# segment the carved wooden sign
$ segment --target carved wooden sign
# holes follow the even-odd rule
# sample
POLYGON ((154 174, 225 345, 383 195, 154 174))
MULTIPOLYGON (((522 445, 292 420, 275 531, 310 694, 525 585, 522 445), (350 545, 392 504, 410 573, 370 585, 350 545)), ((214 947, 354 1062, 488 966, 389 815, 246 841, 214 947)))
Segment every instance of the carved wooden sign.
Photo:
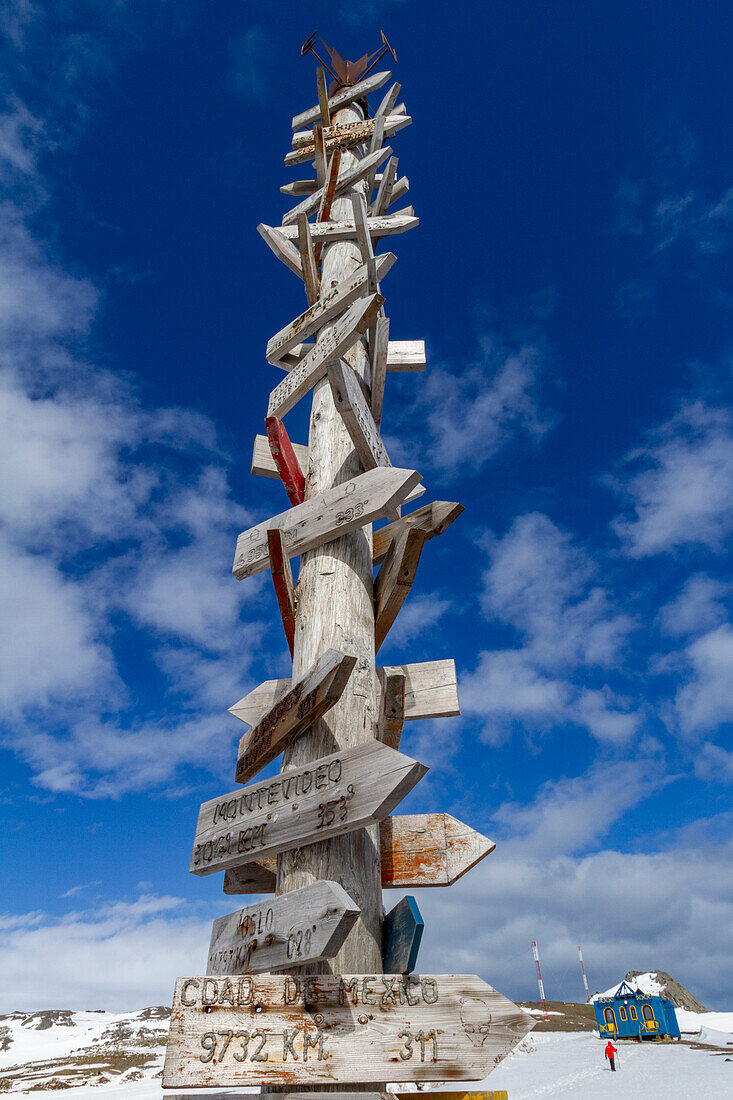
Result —
MULTIPOLYGON (((333 125, 322 130, 324 146, 327 153, 337 148, 342 150, 371 139, 375 124, 373 120, 365 120, 333 125)), ((284 164, 289 166, 316 158, 316 150, 313 131, 305 130, 296 132, 292 137, 293 150, 284 157, 284 164)), ((389 137, 412 123, 412 119, 409 115, 393 114, 384 119, 383 137, 389 137)))
POLYGON ((361 334, 365 333, 384 300, 381 295, 375 293, 368 297, 358 298, 332 328, 276 387, 271 393, 268 406, 268 416, 281 417, 299 401, 326 373, 329 360, 339 358, 348 351, 361 334))
MULTIPOLYGON (((280 852, 362 828, 388 816, 428 770, 424 765, 378 742, 373 741, 331 754, 302 767, 288 768, 275 777, 220 796, 201 805, 197 825, 190 867, 192 874, 203 875, 276 856, 280 852)), ((263 893, 274 889, 274 875, 271 887, 265 887, 263 893)))
MULTIPOLYGON (((328 99, 328 108, 331 116, 338 110, 378 89, 389 80, 392 74, 388 71, 381 72, 372 74, 357 84, 340 89, 336 94, 328 99)), ((320 104, 293 117, 292 122, 292 129, 296 131, 318 121, 321 116, 320 104)))
MULTIPOLYGON (((367 225, 371 239, 402 233, 419 225, 419 219, 414 215, 397 212, 386 216, 367 217, 367 225)), ((312 239, 316 241, 356 240, 356 227, 354 221, 325 221, 311 224, 312 239)), ((290 243, 297 238, 297 227, 287 226, 272 231, 290 243)))
MULTIPOLYGON (((405 677, 404 700, 404 720, 458 716, 460 712, 455 662, 452 658, 393 666, 386 666, 384 671, 401 671, 405 677)), ((229 712, 250 726, 255 725, 266 711, 289 690, 291 682, 288 678, 265 681, 229 708, 229 712)), ((382 670, 377 669, 379 683, 382 670)))
POLYGON ((339 883, 322 880, 303 888, 219 918, 213 924, 207 967, 207 974, 243 974, 270 971, 331 958, 335 956, 358 917, 359 909, 339 883))
MULTIPOLYGON (((269 362, 275 363, 293 347, 311 335, 364 294, 368 284, 368 274, 366 265, 361 265, 352 276, 333 287, 303 313, 269 340, 266 349, 266 357, 269 362)), ((377 259, 377 274, 379 279, 386 275, 396 260, 394 253, 383 253, 377 259)))
MULTIPOLYGON (((333 195, 337 195, 351 187, 373 171, 392 151, 390 146, 384 146, 368 154, 347 171, 342 174, 340 178, 334 181, 333 195)), ((327 189, 319 188, 304 199, 296 206, 286 213, 282 220, 283 225, 294 224, 299 214, 310 214, 317 210, 328 201, 327 189)), ((318 220, 326 220, 320 216, 318 220)))
POLYGON ((329 381, 335 403, 365 470, 391 466, 390 460, 379 433, 355 372, 349 364, 340 359, 330 362, 328 369, 329 381))
MULTIPOLYGON (((449 886, 495 849, 494 842, 448 814, 392 815, 381 821, 379 828, 382 887, 408 889, 449 886)), ((225 873, 224 892, 230 894, 275 892, 276 860, 259 859, 255 854, 254 861, 225 873)))
POLYGON ((372 522, 405 501, 412 489, 420 483, 420 475, 417 471, 392 467, 374 469, 314 496, 308 500, 240 534, 237 540, 233 570, 234 575, 239 579, 258 573, 267 568, 269 563, 266 531, 274 527, 282 528, 288 553, 292 557, 337 538, 342 534, 372 522))
POLYGON ((327 1084, 398 1081, 480 1080, 490 1072, 534 1025, 526 1013, 475 975, 319 975, 300 977, 279 975, 183 977, 176 982, 162 1085, 166 1088, 235 1086, 245 1084, 327 1084))
POLYGON ((235 777, 236 782, 244 783, 280 754, 295 738, 331 708, 339 699, 356 663, 355 658, 329 648, 312 667, 263 717, 240 741, 235 777))

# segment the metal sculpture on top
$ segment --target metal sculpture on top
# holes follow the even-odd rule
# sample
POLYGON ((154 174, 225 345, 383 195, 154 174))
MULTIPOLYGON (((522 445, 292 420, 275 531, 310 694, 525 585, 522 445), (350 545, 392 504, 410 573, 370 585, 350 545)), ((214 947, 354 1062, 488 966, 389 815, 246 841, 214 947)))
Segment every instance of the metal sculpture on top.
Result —
POLYGON ((329 88, 329 95, 332 95, 342 87, 352 86, 356 84, 371 72, 386 53, 390 53, 394 61, 397 62, 397 55, 389 43, 383 31, 380 31, 383 45, 371 55, 365 55, 355 62, 343 60, 335 50, 327 46, 322 38, 318 36, 331 61, 331 65, 327 64, 319 55, 313 45, 317 33, 315 30, 306 40, 301 48, 301 56, 305 56, 309 52, 313 53, 317 60, 334 79, 329 88))

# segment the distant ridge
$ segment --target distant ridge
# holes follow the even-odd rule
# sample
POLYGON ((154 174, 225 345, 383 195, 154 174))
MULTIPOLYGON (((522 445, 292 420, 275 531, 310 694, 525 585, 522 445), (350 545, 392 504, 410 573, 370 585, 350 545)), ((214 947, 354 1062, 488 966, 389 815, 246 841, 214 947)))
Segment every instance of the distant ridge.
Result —
POLYGON ((676 1007, 683 1008, 694 1012, 703 1013, 709 1010, 688 990, 667 973, 662 971, 645 972, 629 971, 624 978, 632 987, 646 993, 656 993, 671 1000, 676 1007))

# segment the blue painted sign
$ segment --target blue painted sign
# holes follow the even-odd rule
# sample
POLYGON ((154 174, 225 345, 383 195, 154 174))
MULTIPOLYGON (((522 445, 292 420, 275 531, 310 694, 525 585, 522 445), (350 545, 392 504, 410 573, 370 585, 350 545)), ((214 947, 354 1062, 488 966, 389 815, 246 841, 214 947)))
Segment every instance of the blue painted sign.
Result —
POLYGON ((383 925, 383 969, 386 974, 402 974, 414 972, 424 927, 424 923, 414 896, 405 896, 386 916, 383 925))

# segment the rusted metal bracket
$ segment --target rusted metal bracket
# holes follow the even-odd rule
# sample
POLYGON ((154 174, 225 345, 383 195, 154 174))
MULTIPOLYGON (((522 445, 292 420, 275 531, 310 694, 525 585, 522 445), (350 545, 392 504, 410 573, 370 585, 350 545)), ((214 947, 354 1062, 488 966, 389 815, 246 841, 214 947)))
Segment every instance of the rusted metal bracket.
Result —
POLYGON ((323 67, 334 79, 328 90, 331 96, 342 87, 353 86, 363 79, 371 72, 386 53, 390 54, 396 63, 397 56, 395 51, 388 41, 383 31, 381 31, 382 45, 379 49, 370 55, 366 55, 354 62, 343 60, 335 50, 327 46, 319 36, 320 41, 331 59, 331 65, 325 62, 313 46, 318 32, 314 31, 306 40, 301 47, 301 57, 311 52, 323 67))

